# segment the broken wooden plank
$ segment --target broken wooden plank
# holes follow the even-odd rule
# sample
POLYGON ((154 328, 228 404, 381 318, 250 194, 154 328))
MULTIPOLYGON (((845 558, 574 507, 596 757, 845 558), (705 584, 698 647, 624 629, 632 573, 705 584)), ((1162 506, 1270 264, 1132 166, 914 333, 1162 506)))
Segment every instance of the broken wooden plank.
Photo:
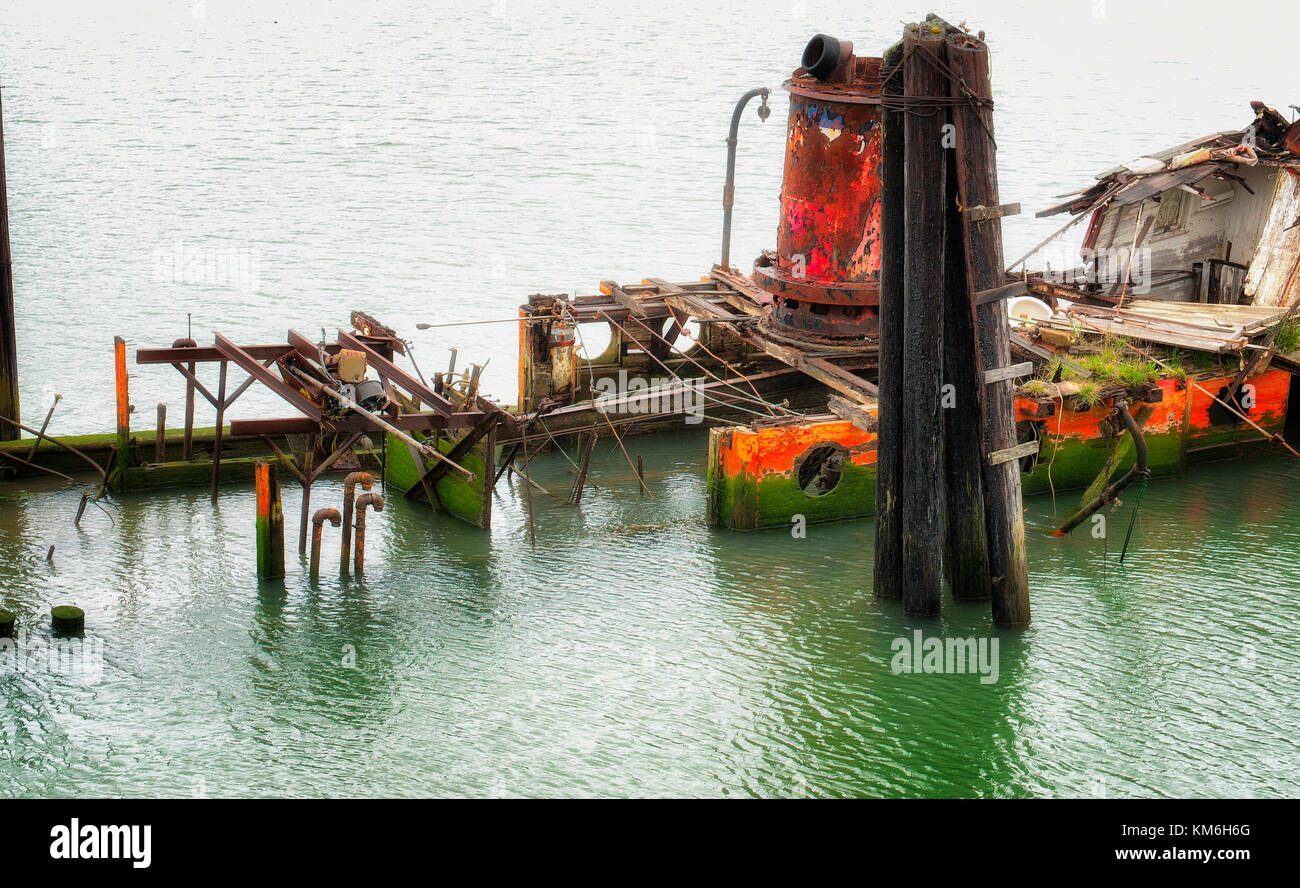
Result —
POLYGON ((609 280, 601 281, 601 291, 612 297, 619 305, 627 309, 631 315, 638 317, 646 317, 646 312, 639 302, 629 294, 616 282, 609 280))
POLYGON ((1039 449, 1039 441, 1035 439, 1012 447, 992 452, 988 456, 988 465, 995 466, 1037 453, 1039 449))
POLYGON ((966 214, 967 221, 974 223, 1016 215, 1021 212, 1021 204, 1017 202, 987 207, 982 205, 963 208, 962 212, 966 214))
POLYGON ((863 404, 849 400, 837 395, 833 395, 828 398, 827 408, 839 418, 851 423, 860 430, 873 433, 877 430, 878 425, 877 418, 863 404))
POLYGON ((989 384, 1014 379, 1032 374, 1035 368, 1032 360, 1008 366, 984 371, 984 384, 989 384))

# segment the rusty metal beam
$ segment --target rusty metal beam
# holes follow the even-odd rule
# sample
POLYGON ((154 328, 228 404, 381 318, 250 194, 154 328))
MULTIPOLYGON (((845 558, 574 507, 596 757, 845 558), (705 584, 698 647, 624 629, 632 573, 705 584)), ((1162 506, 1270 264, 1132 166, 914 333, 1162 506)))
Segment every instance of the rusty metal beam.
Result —
POLYGON ((260 381, 298 410, 314 420, 320 421, 322 417, 321 407, 306 398, 295 388, 291 387, 261 364, 254 356, 219 333, 215 333, 216 348, 221 354, 241 367, 252 377, 260 381))
MULTIPOLYGON (((229 359, 217 347, 175 347, 171 348, 147 348, 136 349, 136 363, 141 365, 152 364, 185 363, 213 363, 229 359)), ((293 351, 291 346, 283 344, 276 345, 257 345, 241 346, 242 350, 257 361, 278 360, 293 351)))

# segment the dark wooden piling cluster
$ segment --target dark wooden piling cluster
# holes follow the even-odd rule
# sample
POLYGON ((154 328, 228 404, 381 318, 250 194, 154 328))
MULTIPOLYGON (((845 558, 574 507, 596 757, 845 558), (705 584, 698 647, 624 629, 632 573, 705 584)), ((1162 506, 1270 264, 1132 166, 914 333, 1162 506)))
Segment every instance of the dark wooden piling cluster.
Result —
POLYGON ((988 53, 984 42, 933 17, 907 27, 902 41, 885 53, 883 66, 881 331, 875 589, 880 596, 901 598, 909 615, 938 616, 944 573, 957 599, 989 599, 998 625, 1024 625, 1029 619, 1027 568, 1016 443, 1009 328, 1005 301, 979 298, 1004 283, 1000 219, 1015 209, 998 205, 988 53))

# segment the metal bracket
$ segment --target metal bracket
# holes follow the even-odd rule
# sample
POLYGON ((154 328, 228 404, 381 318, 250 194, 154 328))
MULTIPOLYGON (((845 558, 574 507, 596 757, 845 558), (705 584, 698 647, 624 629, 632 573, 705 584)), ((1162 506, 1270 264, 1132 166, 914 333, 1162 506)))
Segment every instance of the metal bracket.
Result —
POLYGON ((1039 451, 1039 440, 1032 440, 1016 446, 990 453, 987 458, 989 465, 994 466, 1019 459, 1025 456, 1033 455, 1039 451))
POLYGON ((1004 367, 984 371, 984 384, 989 384, 1014 379, 1031 374, 1034 369, 1034 363, 1029 361, 1004 367))

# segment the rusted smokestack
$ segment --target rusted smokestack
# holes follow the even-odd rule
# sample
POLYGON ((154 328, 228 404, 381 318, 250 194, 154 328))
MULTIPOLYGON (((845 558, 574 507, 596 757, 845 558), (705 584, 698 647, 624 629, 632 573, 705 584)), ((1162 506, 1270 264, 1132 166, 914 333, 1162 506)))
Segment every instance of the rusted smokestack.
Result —
POLYGON ((854 56, 852 43, 819 33, 805 46, 800 67, 783 86, 791 95, 776 251, 764 253, 755 264, 753 280, 774 296, 770 320, 772 332, 798 339, 875 337, 878 331, 880 247, 881 58, 854 56))

